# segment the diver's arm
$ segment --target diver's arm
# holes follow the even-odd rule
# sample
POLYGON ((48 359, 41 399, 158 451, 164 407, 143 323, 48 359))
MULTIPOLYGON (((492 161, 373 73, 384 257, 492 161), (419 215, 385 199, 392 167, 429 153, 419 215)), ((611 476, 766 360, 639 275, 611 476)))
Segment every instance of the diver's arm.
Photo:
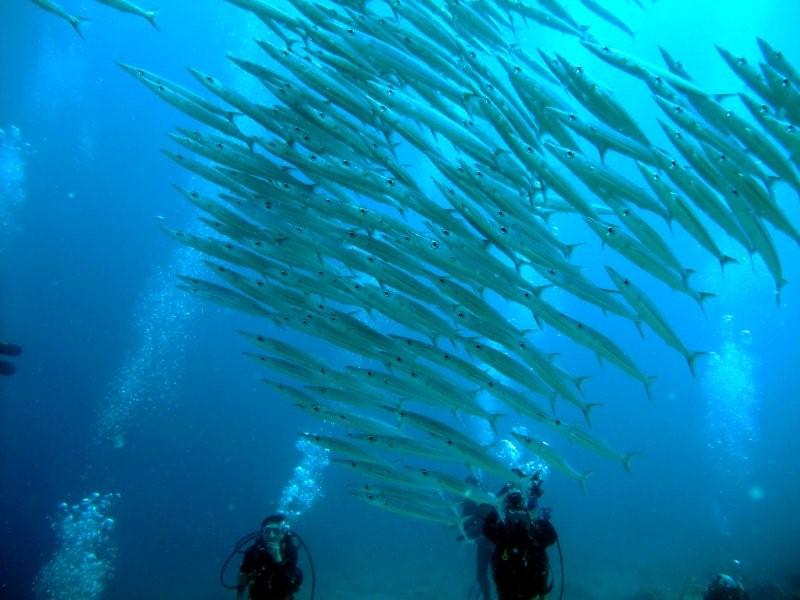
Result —
POLYGON ((548 547, 555 543, 558 537, 555 529, 549 519, 538 519, 535 523, 536 536, 539 544, 544 547, 548 547))
POLYGON ((483 534, 491 542, 496 544, 501 532, 502 524, 499 518, 499 515, 496 509, 493 508, 486 517, 483 526, 483 534))

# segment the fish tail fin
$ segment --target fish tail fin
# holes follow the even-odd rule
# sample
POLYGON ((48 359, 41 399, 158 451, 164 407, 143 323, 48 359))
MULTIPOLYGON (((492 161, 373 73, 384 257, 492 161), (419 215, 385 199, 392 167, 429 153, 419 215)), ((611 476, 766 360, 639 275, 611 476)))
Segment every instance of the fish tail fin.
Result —
POLYGON ((705 301, 709 299, 709 298, 713 298, 717 296, 717 294, 710 292, 697 292, 694 296, 699 305, 702 312, 705 313, 704 305, 705 301))
POLYGON ((633 321, 641 338, 645 337, 643 328, 642 327, 642 323, 640 319, 637 319, 633 321))
POLYGON ((582 385, 593 376, 589 375, 585 375, 583 376, 578 376, 573 378, 573 382, 580 393, 583 394, 583 390, 582 385))
POLYGON ((765 185, 771 197, 773 194, 773 187, 775 183, 782 180, 781 176, 771 175, 767 175, 764 180, 765 185))
POLYGON ((781 278, 776 281, 776 305, 780 308, 781 300, 781 294, 783 287, 789 282, 785 278, 781 278))
POLYGON ((722 255, 719 260, 721 267, 724 273, 725 266, 729 264, 739 264, 738 260, 730 256, 726 255, 722 255))
POLYGON ((556 412, 557 393, 554 392, 548 396, 548 399, 550 403, 552 416, 553 415, 555 418, 556 412))
POLYGON ((652 391, 651 387, 653 382, 656 378, 655 376, 646 376, 645 381, 643 382, 647 396, 651 400, 653 399, 652 395, 652 391))
POLYGON ((693 269, 687 268, 681 270, 681 276, 684 286, 688 287, 688 282, 690 277, 695 274, 696 271, 693 269))
POLYGON ((686 357, 686 359, 693 377, 697 378, 696 377, 695 364, 696 359, 699 357, 708 355, 708 352, 702 351, 690 351, 686 357))
POLYGON ((572 253, 577 247, 584 245, 581 243, 576 243, 574 244, 569 244, 565 246, 564 253, 565 257, 570 258, 571 258, 572 253))
POLYGON ((592 424, 591 422, 590 415, 592 410, 597 407, 602 406, 602 403, 586 403, 581 406, 581 410, 583 414, 585 421, 590 428, 592 424))
POLYGON ((585 493, 586 491, 586 482, 591 474, 592 474, 592 471, 587 471, 579 476, 578 481, 582 491, 585 493))
POLYGON ((74 16, 69 19, 70 24, 73 28, 82 39, 85 39, 84 35, 80 28, 80 26, 82 23, 90 21, 91 19, 85 17, 79 16, 74 16))
POLYGON ((497 427, 497 420, 506 415, 503 413, 489 413, 487 419, 493 432, 496 436, 500 434, 499 433, 497 427))
POLYGON ((630 468, 630 464, 632 459, 640 454, 640 451, 635 451, 624 454, 622 458, 622 463, 625 470, 630 476, 634 476, 630 468))
POLYGON ((145 11, 144 16, 153 27, 158 31, 161 31, 156 22, 155 19, 158 13, 158 9, 153 10, 145 11))

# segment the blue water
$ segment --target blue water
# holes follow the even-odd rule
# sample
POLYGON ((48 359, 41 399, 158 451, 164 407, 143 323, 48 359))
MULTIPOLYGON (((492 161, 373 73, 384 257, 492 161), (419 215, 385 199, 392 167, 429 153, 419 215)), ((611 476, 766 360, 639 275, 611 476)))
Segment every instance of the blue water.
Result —
MULTIPOLYGON (((74 11, 91 17, 82 41, 66 23, 26 2, 5 2, 0 47, 0 337, 24 345, 15 376, 0 381, 0 598, 30 598, 44 566, 63 550, 63 503, 78 505, 93 493, 120 495, 101 510, 112 522, 97 547, 107 553, 105 598, 225 598, 217 573, 234 542, 275 508, 303 455, 296 447, 296 432, 320 427, 258 383, 263 374, 240 354, 247 346, 236 330, 261 328, 257 320, 201 302, 175 289, 174 273, 200 274, 199 257, 162 234, 158 225, 191 228, 196 214, 170 186, 192 179, 161 153, 169 128, 190 122, 116 67, 115 60, 139 65, 196 89, 184 66, 235 78, 225 53, 253 54, 252 38, 264 34, 260 24, 228 3, 174 1, 164 4, 157 32, 144 21, 83 1, 74 11)), ((711 351, 693 380, 682 358, 649 333, 643 341, 630 325, 611 320, 609 333, 656 379, 652 402, 635 381, 564 340, 550 340, 566 368, 592 374, 586 400, 602 403, 592 431, 622 450, 639 450, 631 477, 612 463, 575 450, 582 469, 593 470, 586 491, 557 473, 548 478, 545 500, 552 506, 565 557, 567 599, 679 598, 702 587, 717 571, 734 572, 765 599, 800 588, 799 462, 800 254, 786 236, 776 235, 788 283, 776 307, 773 283, 762 262, 743 256, 721 276, 716 262, 678 234, 668 238, 683 262, 698 270, 697 287, 718 293, 702 314, 688 298, 646 284, 689 348, 711 351)), ((321 497, 292 522, 313 552, 321 600, 464 598, 472 581, 473 547, 457 542, 452 531, 367 508, 346 493, 349 474, 331 467, 320 470, 321 497)), ((705 87, 723 93, 742 89, 714 50, 714 43, 757 60, 755 38, 760 35, 800 65, 800 6, 787 0, 760 3, 660 0, 641 10, 621 1, 613 3, 637 33, 635 41, 588 16, 594 36, 657 63, 659 45, 669 49, 705 87)), ((593 60, 593 75, 615 91, 656 138, 655 109, 638 84, 593 60)), ((578 44, 539 29, 520 42, 560 52, 577 63, 588 58, 578 44)), ((800 222, 800 203, 787 186, 776 187, 777 196, 796 224, 800 222)), ((604 263, 593 240, 574 259, 590 268, 604 263)), ((564 307, 580 311, 581 304, 563 297, 564 307)), ((562 221, 562 238, 571 241, 568 221, 562 221)))

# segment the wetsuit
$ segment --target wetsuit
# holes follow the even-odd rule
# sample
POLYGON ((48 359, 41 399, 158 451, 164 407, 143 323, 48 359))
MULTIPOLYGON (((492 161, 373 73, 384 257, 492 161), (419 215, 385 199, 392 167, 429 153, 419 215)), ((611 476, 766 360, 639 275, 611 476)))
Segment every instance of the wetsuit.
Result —
POLYGON ((546 549, 557 541, 557 534, 549 520, 540 518, 532 521, 529 512, 524 509, 506 512, 506 519, 501 519, 497 511, 493 509, 486 519, 483 528, 483 532, 487 539, 495 545, 491 558, 495 582, 499 600, 531 600, 535 598, 542 598, 552 589, 552 584, 549 580, 549 562, 546 549))
POLYGON ((260 537, 246 552, 240 568, 243 583, 240 586, 240 593, 245 586, 249 585, 249 599, 254 600, 292 600, 295 592, 299 589, 302 583, 302 571, 297 567, 298 555, 297 548, 288 534, 281 539, 281 550, 282 562, 276 562, 268 550, 264 542, 260 537))

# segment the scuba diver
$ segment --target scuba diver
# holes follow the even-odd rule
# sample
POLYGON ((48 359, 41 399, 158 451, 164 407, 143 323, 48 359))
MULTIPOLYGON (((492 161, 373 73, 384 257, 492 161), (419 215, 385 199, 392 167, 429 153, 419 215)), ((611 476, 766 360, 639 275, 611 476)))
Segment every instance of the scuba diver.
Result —
POLYGON ((276 514, 267 517, 262 521, 260 533, 255 538, 254 542, 245 552, 240 568, 239 581, 237 587, 237 598, 244 598, 244 591, 249 588, 249 599, 254 600, 292 600, 302 584, 302 572, 297 565, 299 544, 295 543, 294 534, 289 530, 285 515, 276 514))
POLYGON ((538 501, 543 492, 541 472, 533 475, 527 501, 522 490, 513 482, 506 484, 499 495, 503 496, 503 516, 493 507, 485 519, 482 530, 484 535, 494 546, 491 558, 493 574, 499 600, 530 600, 543 598, 552 589, 547 548, 557 542, 557 534, 550 520, 550 509, 538 509, 538 501))
MULTIPOLYGON (((0 341, 0 355, 13 356, 19 356, 22 352, 22 348, 18 345, 0 341)), ((16 372, 16 367, 11 363, 6 361, 0 360, 0 375, 9 376, 16 372)))
POLYGON ((749 596, 745 591, 742 585, 738 580, 726 574, 718 574, 709 585, 703 597, 703 600, 749 600, 749 596))

